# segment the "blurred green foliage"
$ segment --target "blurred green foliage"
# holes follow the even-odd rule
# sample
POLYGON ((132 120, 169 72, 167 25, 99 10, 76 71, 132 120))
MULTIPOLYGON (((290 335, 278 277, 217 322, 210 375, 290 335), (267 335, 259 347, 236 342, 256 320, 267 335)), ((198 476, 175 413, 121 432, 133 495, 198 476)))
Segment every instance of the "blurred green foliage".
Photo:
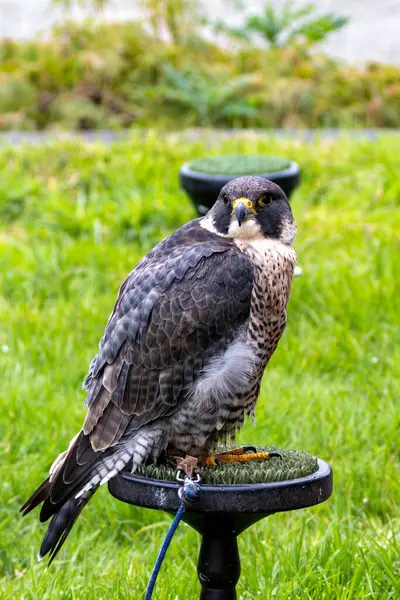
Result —
MULTIPOLYGON (((176 44, 187 43, 195 35, 199 33, 201 26, 208 22, 204 12, 204 6, 205 0, 170 0, 125 0, 124 6, 132 5, 140 11, 141 21, 145 21, 146 27, 155 38, 162 39, 166 38, 176 44)), ((62 6, 66 14, 76 5, 83 7, 95 16, 105 8, 113 5, 113 0, 51 0, 54 5, 62 6)))
MULTIPOLYGON (((309 46, 322 41, 333 32, 337 31, 347 24, 350 19, 332 13, 315 15, 317 6, 313 4, 307 4, 300 6, 295 5, 293 0, 287 0, 279 7, 276 2, 267 1, 261 12, 248 15, 240 27, 229 27, 223 23, 219 23, 219 29, 228 33, 235 37, 248 41, 252 41, 255 34, 271 46, 277 48, 291 45, 295 42, 306 42, 309 46)), ((240 7, 244 8, 243 2, 240 7)))
POLYGON ((66 22, 54 28, 46 39, 23 42, 0 40, 0 129, 42 130, 47 129, 115 129, 137 126, 177 129, 193 126, 209 126, 225 128, 336 127, 398 127, 400 123, 400 68, 372 63, 361 68, 349 66, 315 51, 315 44, 332 31, 343 26, 345 19, 334 15, 315 16, 311 4, 296 10, 290 2, 274 11, 268 3, 260 15, 250 15, 240 32, 252 41, 244 43, 235 39, 231 30, 225 33, 221 44, 208 41, 204 33, 204 18, 198 5, 186 0, 140 0, 144 16, 141 21, 118 23, 87 22, 80 24, 66 22), (270 43, 257 45, 257 35, 270 43))

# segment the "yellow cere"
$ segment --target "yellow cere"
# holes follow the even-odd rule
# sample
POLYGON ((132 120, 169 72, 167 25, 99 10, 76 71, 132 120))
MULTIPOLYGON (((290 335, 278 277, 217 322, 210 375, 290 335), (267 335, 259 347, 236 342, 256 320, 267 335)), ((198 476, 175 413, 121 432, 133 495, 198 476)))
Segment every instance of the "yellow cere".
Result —
POLYGON ((247 208, 253 212, 256 212, 255 209, 254 203, 250 200, 247 198, 243 197, 235 199, 232 204, 234 210, 239 203, 244 203, 247 208))

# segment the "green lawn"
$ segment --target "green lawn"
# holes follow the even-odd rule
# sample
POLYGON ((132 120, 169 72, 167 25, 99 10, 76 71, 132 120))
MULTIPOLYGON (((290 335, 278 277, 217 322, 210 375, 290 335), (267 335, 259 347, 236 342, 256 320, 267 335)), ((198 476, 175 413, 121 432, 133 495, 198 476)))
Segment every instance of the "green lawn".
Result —
MULTIPOLYGON (((400 323, 400 182, 399 171, 400 139, 387 137, 371 142, 345 139, 313 142, 277 141, 253 134, 215 139, 210 133, 203 142, 189 142, 180 136, 141 135, 108 147, 68 141, 41 148, 0 149, 0 324, 1 397, 0 428, 0 598, 86 600, 142 598, 153 563, 170 521, 163 513, 141 510, 116 502, 103 487, 84 511, 60 555, 49 570, 35 559, 45 528, 34 513, 23 519, 17 514, 21 504, 45 476, 51 462, 79 428, 84 415, 81 382, 94 353, 123 277, 152 245, 196 214, 176 182, 180 163, 207 153, 269 152, 298 160, 304 171, 303 184, 291 203, 299 226, 296 247, 304 274, 294 281, 287 330, 265 376, 258 407, 256 428, 248 421, 239 439, 244 442, 303 449, 327 459, 334 466, 334 496, 318 508, 273 516, 241 535, 242 574, 238 590, 240 599, 400 599, 399 507, 400 489, 399 435, 400 323)), ((183 524, 173 541, 156 588, 156 600, 193 600, 199 591, 195 569, 199 536, 183 524)))

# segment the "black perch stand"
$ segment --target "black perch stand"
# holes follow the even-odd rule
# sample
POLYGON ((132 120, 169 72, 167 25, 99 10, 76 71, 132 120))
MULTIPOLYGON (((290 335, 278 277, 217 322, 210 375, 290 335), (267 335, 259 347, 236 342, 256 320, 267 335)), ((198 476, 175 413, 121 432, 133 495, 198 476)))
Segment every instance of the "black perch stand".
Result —
MULTIPOLYGON (((250 526, 262 519, 275 513, 306 508, 323 502, 332 495, 332 469, 325 461, 318 459, 318 470, 310 475, 296 479, 277 482, 233 485, 212 485, 202 484, 200 499, 192 506, 187 507, 181 518, 201 534, 202 538, 197 570, 201 586, 200 600, 236 600, 236 585, 240 576, 240 560, 237 541, 237 536, 250 526)), ((178 491, 180 484, 172 482, 152 479, 124 472, 109 481, 109 491, 116 499, 138 506, 176 513, 180 505, 178 491)))

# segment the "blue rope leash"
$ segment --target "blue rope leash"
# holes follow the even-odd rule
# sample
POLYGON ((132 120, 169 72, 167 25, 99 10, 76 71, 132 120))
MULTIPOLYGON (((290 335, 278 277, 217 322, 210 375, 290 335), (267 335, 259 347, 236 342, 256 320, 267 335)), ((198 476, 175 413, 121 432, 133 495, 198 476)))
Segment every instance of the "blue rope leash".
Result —
MULTIPOLYGON (((179 488, 178 493, 181 500, 180 506, 176 514, 168 531, 157 558, 151 574, 145 598, 145 600, 151 600, 158 575, 167 551, 185 510, 186 504, 195 502, 199 497, 201 489, 199 483, 201 477, 197 474, 197 480, 194 481, 188 477, 183 478, 184 483, 183 487, 179 488)), ((178 473, 177 478, 178 480, 182 481, 178 473)))
POLYGON ((145 598, 145 600, 151 600, 157 577, 169 546, 175 532, 179 524, 184 511, 185 507, 184 503, 182 502, 175 516, 159 553, 156 560, 149 582, 145 598))

